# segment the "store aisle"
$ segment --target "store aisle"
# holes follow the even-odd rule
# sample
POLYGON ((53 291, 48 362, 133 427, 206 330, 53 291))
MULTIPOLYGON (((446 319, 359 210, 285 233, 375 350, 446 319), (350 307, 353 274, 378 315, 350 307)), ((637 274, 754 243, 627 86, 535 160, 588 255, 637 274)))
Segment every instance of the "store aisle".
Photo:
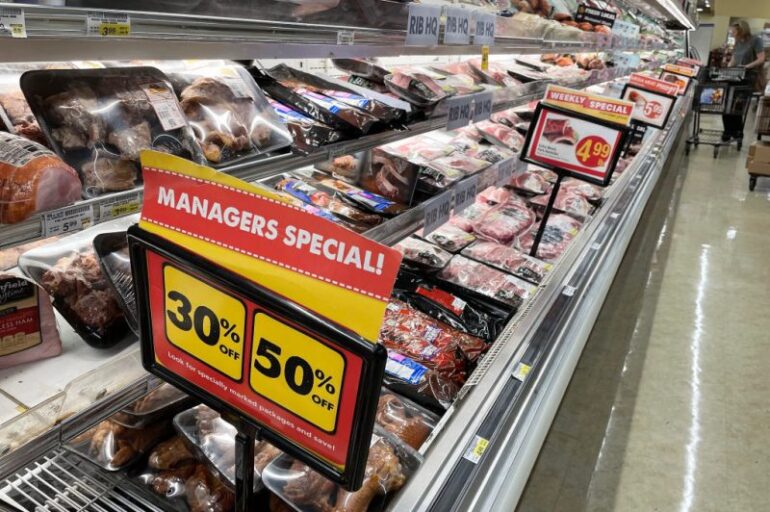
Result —
POLYGON ((748 192, 748 179, 744 166, 746 147, 740 154, 732 147, 714 160, 709 146, 697 149, 678 166, 676 162, 650 204, 587 345, 516 512, 584 511, 768 511, 770 490, 770 292, 770 179, 760 180, 754 192, 748 192))

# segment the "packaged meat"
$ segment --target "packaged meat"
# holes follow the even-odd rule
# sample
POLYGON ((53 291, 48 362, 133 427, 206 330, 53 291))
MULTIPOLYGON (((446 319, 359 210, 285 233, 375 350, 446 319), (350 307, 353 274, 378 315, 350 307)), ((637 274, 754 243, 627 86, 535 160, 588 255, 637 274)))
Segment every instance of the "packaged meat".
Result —
POLYGON ((552 265, 527 255, 514 248, 493 242, 479 241, 461 251, 462 255, 489 265, 536 284, 541 283, 547 273, 551 271, 552 265))
POLYGON ((409 208, 404 204, 393 201, 381 195, 368 191, 322 173, 315 172, 310 176, 326 187, 342 194, 357 206, 367 211, 387 216, 393 216, 403 212, 409 208))
POLYGON ((444 158, 442 162, 436 161, 430 162, 421 168, 418 180, 418 189, 422 192, 432 195, 438 194, 467 176, 468 174, 458 167, 451 166, 451 157, 445 157, 450 159, 448 163, 444 158))
POLYGON ((528 172, 540 175, 549 183, 555 183, 558 178, 558 174, 551 170, 531 165, 528 165, 528 172))
POLYGON ((176 510, 185 511, 189 509, 184 500, 186 483, 194 473, 197 465, 195 457, 188 449, 181 437, 177 435, 160 443, 150 452, 146 467, 139 471, 135 478, 140 483, 148 487, 155 493, 165 498, 167 503, 176 510))
POLYGON ((550 184, 549 183, 542 174, 532 171, 525 171, 517 173, 513 176, 510 183, 516 189, 531 194, 539 195, 547 193, 550 188, 550 184))
POLYGON ((467 207, 460 213, 450 217, 449 223, 469 233, 473 233, 475 221, 481 217, 493 207, 484 201, 477 201, 467 207))
POLYGON ((143 428, 150 424, 166 419, 171 419, 171 417, 194 404, 194 400, 171 384, 163 383, 140 399, 134 402, 111 417, 112 421, 128 428, 143 428))
POLYGON ((331 174, 336 178, 343 180, 349 184, 357 183, 360 177, 363 168, 365 152, 352 155, 346 155, 335 157, 327 161, 315 164, 315 167, 320 170, 331 174))
POLYGON ((29 243, 0 250, 0 271, 5 271, 17 266, 19 258, 22 254, 34 248, 54 243, 60 238, 56 236, 52 236, 41 240, 37 240, 29 243))
POLYGON ((292 141, 291 134, 271 107, 247 70, 239 66, 220 66, 212 68, 168 74, 176 87, 182 109, 197 141, 206 159, 215 166, 233 162, 240 159, 277 150, 290 145, 292 141))
POLYGON ((365 78, 383 85, 385 77, 391 72, 376 63, 376 61, 353 58, 334 58, 331 63, 340 70, 365 78))
POLYGON ((139 154, 142 149, 153 149, 203 163, 204 159, 192 131, 188 125, 167 77, 157 69, 149 67, 66 70, 38 70, 25 72, 21 78, 21 87, 51 146, 70 165, 80 173, 84 197, 92 197, 100 194, 135 187, 141 180, 139 154))
POLYGON ((525 205, 517 200, 510 199, 505 202, 499 204, 488 211, 475 221, 473 225, 473 232, 479 237, 506 245, 511 245, 514 241, 516 236, 528 229, 536 220, 536 214, 525 205))
POLYGON ((385 370, 384 385, 434 412, 441 414, 451 405, 459 391, 460 387, 457 383, 443 376, 438 372, 427 367, 406 356, 395 351, 389 350, 385 370))
POLYGON ((491 164, 497 163, 504 160, 515 157, 516 153, 511 150, 498 146, 487 144, 479 144, 476 148, 466 151, 465 154, 472 157, 486 161, 491 164))
POLYGON ((469 233, 450 223, 446 223, 429 234, 425 239, 437 245, 443 249, 452 253, 456 253, 475 241, 476 237, 469 233))
MULTIPOLYGON (((235 437, 237 433, 236 428, 222 418, 218 413, 203 405, 199 405, 176 415, 174 419, 174 427, 194 454, 201 454, 197 458, 205 464, 216 474, 221 476, 225 484, 234 490, 235 484, 235 437)), ((257 441, 255 445, 254 466, 255 477, 254 485, 255 491, 262 487, 261 479, 262 473, 266 466, 282 452, 265 441, 257 441)))
MULTIPOLYGON (((561 256, 578 233, 582 225, 579 221, 568 215, 555 213, 550 215, 540 243, 537 252, 536 257, 547 262, 553 263, 561 256)), ((530 254, 539 225, 536 224, 519 236, 516 242, 516 246, 526 254, 530 254)))
POLYGON ((405 100, 418 107, 429 107, 434 105, 439 101, 447 97, 448 95, 435 80, 426 74, 414 72, 396 72, 386 76, 383 81, 390 91, 398 97, 405 100))
POLYGON ((510 75, 506 70, 492 62, 487 63, 486 69, 484 69, 480 58, 469 59, 468 63, 475 74, 477 76, 486 83, 503 87, 515 87, 522 84, 520 81, 510 75))
POLYGON ((425 165, 429 162, 449 155, 455 150, 451 145, 440 143, 429 137, 419 136, 385 145, 384 149, 389 152, 400 156, 418 165, 425 165))
POLYGON ((87 459, 108 471, 119 471, 137 460, 157 443, 169 435, 172 430, 169 422, 158 422, 141 429, 128 428, 108 419, 101 422, 94 427, 73 439, 66 447, 70 450, 87 459))
POLYGON ((475 124, 476 129, 481 133, 486 140, 493 144, 496 144, 514 151, 519 152, 524 144, 524 137, 514 129, 491 121, 482 121, 475 124))
POLYGON ((135 335, 139 336, 139 321, 128 247, 128 243, 125 230, 116 232, 102 233, 95 236, 93 244, 102 272, 111 286, 118 301, 121 310, 128 326, 135 335))
POLYGON ((438 422, 438 417, 416 404, 384 388, 380 392, 375 421, 379 426, 412 448, 418 451, 438 422))
POLYGON ((492 113, 490 116, 490 120, 496 123, 504 125, 510 128, 515 128, 517 124, 522 122, 522 120, 512 109, 508 109, 503 111, 492 113))
POLYGON ((388 104, 386 99, 374 92, 367 92, 363 94, 363 90, 359 88, 354 88, 338 80, 331 78, 308 73, 285 65, 281 64, 267 70, 267 74, 285 86, 290 87, 296 91, 307 90, 320 94, 365 112, 385 123, 393 123, 406 118, 406 112, 388 104))
POLYGON ((10 133, 0 132, 0 224, 8 224, 23 221, 36 213, 68 205, 80 199, 82 191, 81 183, 76 172, 52 152, 40 144, 10 133))
POLYGON ((451 74, 436 80, 436 81, 443 90, 451 90, 460 95, 471 94, 484 91, 485 87, 478 85, 472 76, 468 74, 461 73, 459 74, 451 74))
POLYGON ((380 341, 385 348, 404 354, 419 363, 438 372, 443 376, 460 384, 464 383, 467 376, 466 371, 466 361, 459 351, 459 340, 453 336, 461 334, 448 326, 442 329, 438 326, 438 322, 401 301, 392 299, 387 307, 379 336, 380 341))
MULTIPOLYGON (((553 206, 554 209, 568 214, 582 221, 590 214, 593 208, 586 198, 578 193, 573 188, 560 188, 556 196, 553 206)), ((543 209, 545 209, 550 198, 550 194, 538 196, 532 199, 531 203, 543 209)))
POLYGON ((404 257, 405 262, 427 270, 439 270, 445 266, 452 255, 439 247, 415 237, 411 236, 406 238, 394 246, 404 257))
POLYGON ((47 142, 37 121, 20 89, 16 89, 0 93, 0 121, 2 121, 9 133, 12 133, 45 146, 47 142))
POLYGON ((383 497, 387 500, 391 496, 403 486, 419 465, 419 458, 414 450, 381 428, 375 427, 370 444, 363 484, 361 488, 354 492, 346 491, 300 462, 286 455, 280 456, 265 468, 263 477, 266 487, 299 512, 366 512, 374 500, 383 497))
POLYGON ((61 352, 61 343, 52 306, 48 295, 32 281, 10 274, 0 273, 0 369, 6 368, 33 361, 58 356, 61 352))
POLYGON ((504 187, 489 186, 477 195, 477 202, 483 202, 489 205, 495 205, 511 201, 525 206, 526 202, 509 189, 504 187))
POLYGON ((53 306, 83 339, 94 348, 109 348, 131 337, 116 295, 101 269, 93 245, 93 239, 97 234, 126 228, 137 221, 137 215, 119 219, 110 223, 101 224, 64 238, 57 243, 37 247, 23 254, 19 260, 19 269, 42 287, 53 299, 53 306))
POLYGON ((457 254, 437 276, 445 282, 453 284, 459 287, 493 299, 514 309, 514 311, 518 310, 529 297, 536 291, 536 287, 520 279, 479 262, 474 261, 457 254))
POLYGON ((574 178, 568 177, 563 180, 560 186, 560 191, 565 190, 582 196, 587 200, 593 202, 597 202, 601 200, 603 196, 603 189, 596 185, 574 178))
POLYGON ((419 166, 395 154, 385 147, 376 147, 369 152, 368 159, 369 165, 364 167, 358 185, 367 190, 383 196, 392 201, 410 206, 416 188, 418 175, 420 170, 419 166))
POLYGON ((304 153, 309 153, 315 148, 336 142, 342 139, 342 134, 331 127, 304 115, 289 107, 272 99, 268 99, 268 102, 280 119, 287 127, 293 139, 293 145, 300 151, 304 153))
POLYGON ((232 510, 235 506, 235 497, 233 491, 225 486, 221 479, 202 464, 195 465, 192 475, 185 482, 185 494, 187 502, 191 512, 227 512, 232 510))
POLYGON ((356 75, 351 75, 347 77, 347 83, 376 92, 383 94, 391 94, 386 86, 382 83, 375 82, 371 79, 364 77, 356 75))

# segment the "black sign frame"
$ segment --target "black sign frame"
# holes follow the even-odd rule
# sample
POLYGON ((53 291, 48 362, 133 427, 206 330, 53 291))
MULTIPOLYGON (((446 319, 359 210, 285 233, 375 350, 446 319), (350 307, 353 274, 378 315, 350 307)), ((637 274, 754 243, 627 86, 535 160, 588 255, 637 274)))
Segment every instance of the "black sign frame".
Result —
MULTIPOLYGON (((662 129, 667 125, 674 106, 678 97, 670 95, 649 89, 636 84, 626 83, 622 90, 620 97, 624 98, 628 89, 635 89, 644 91, 648 93, 663 97, 672 100, 671 105, 667 112, 660 127, 653 124, 634 118, 632 113, 632 122, 638 125, 645 125, 653 128, 662 129)), ((628 101, 633 101, 629 99, 628 101)))

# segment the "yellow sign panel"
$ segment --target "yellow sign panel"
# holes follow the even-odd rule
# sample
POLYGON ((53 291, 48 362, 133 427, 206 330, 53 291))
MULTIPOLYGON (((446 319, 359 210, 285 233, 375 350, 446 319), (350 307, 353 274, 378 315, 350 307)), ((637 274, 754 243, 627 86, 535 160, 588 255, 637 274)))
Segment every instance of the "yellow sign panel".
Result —
POLYGON ((246 314, 246 307, 240 300, 170 265, 165 265, 163 271, 165 303, 165 329, 168 340, 175 346, 222 374, 238 382, 243 379, 243 342, 245 334, 246 314))
POLYGON ((257 393, 328 433, 335 432, 345 365, 345 358, 334 349, 259 311, 254 318, 250 376, 249 380, 251 388, 257 393))

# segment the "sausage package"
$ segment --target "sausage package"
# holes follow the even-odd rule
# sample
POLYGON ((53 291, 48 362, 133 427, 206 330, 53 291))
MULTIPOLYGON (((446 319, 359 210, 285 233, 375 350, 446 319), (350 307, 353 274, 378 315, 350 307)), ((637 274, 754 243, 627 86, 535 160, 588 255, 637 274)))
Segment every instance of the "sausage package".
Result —
POLYGON ((57 328, 53 309, 47 294, 33 282, 27 279, 10 274, 0 273, 0 369, 59 355, 61 351, 61 342, 57 328))
POLYGON ((83 197, 93 197, 103 193, 129 189, 141 182, 139 156, 141 149, 153 149, 202 163, 206 162, 180 107, 173 89, 166 76, 156 68, 146 67, 122 68, 70 70, 38 70, 25 72, 21 78, 21 87, 28 102, 51 146, 65 161, 79 172, 83 186, 83 197))

